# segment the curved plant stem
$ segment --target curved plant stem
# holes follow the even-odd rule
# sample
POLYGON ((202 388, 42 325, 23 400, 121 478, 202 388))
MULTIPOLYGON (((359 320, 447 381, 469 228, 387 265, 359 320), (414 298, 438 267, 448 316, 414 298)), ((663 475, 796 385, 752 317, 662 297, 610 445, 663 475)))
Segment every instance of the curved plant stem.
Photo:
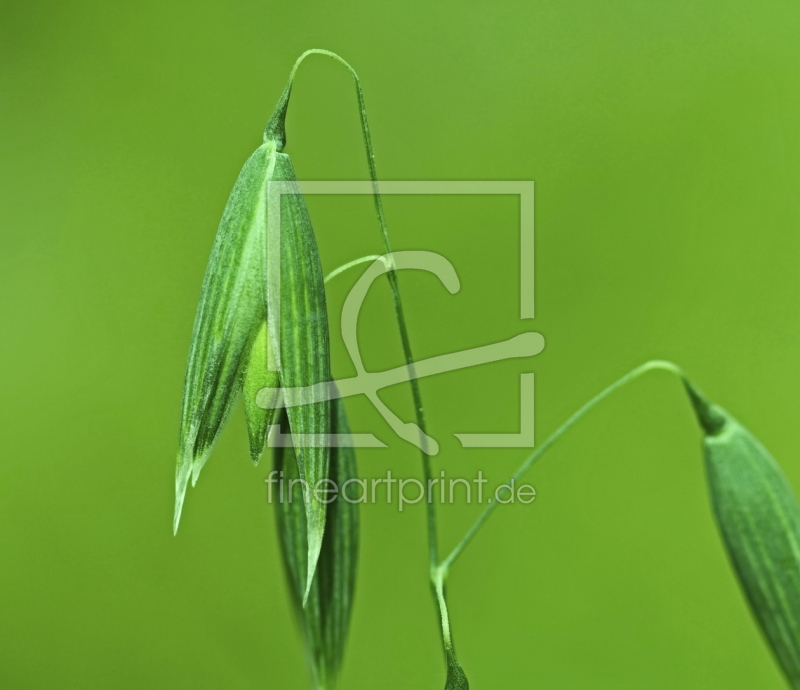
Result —
MULTIPOLYGON (((388 230, 378 184, 378 178, 362 88, 358 75, 349 63, 335 53, 322 49, 312 49, 305 52, 297 59, 277 106, 265 129, 264 136, 265 141, 274 140, 280 152, 285 144, 285 117, 296 71, 305 58, 313 54, 323 55, 337 61, 345 67, 353 78, 355 84, 362 132, 372 188, 372 194, 385 254, 382 258, 386 261, 389 269, 386 273, 390 288, 405 361, 407 365, 416 422, 422 436, 421 457, 425 486, 429 487, 433 478, 430 456, 426 450, 427 427, 420 389, 415 373, 415 366, 399 288, 388 230)), ((431 500, 426 500, 429 576, 441 618, 443 643, 448 660, 455 657, 450 634, 449 620, 443 586, 446 569, 441 569, 439 561, 436 504, 431 500)))
MULTIPOLYGON (((581 407, 571 416, 536 450, 527 458, 509 480, 505 486, 510 486, 522 479, 536 461, 545 453, 562 437, 588 412, 616 391, 650 371, 657 370, 669 371, 686 382, 686 377, 681 369, 674 363, 662 360, 651 360, 637 367, 606 388, 581 407)), ((495 501, 487 506, 461 541, 443 561, 441 566, 445 571, 449 569, 455 561, 463 552, 493 513, 501 502, 495 501)))
MULTIPOLYGON (((382 259, 389 269, 386 273, 389 283, 405 360, 408 371, 417 425, 422 435, 421 458, 426 486, 431 486, 432 475, 431 460, 426 448, 427 429, 420 388, 414 372, 415 368, 382 201, 379 190, 377 172, 361 84, 357 74, 350 64, 333 52, 321 49, 312 49, 303 53, 292 68, 289 79, 276 108, 265 129, 264 139, 275 141, 280 152, 285 145, 285 117, 296 71, 308 55, 319 54, 334 59, 344 66, 353 78, 356 89, 362 133, 365 146, 374 202, 385 254, 381 256, 362 257, 337 268, 326 277, 326 282, 352 267, 361 263, 382 259)), ((439 560, 436 505, 432 500, 426 500, 429 573, 430 582, 439 613, 444 650, 448 665, 448 679, 459 674, 463 679, 463 673, 456 660, 444 587, 451 566, 469 545, 500 503, 496 501, 488 505, 461 541, 443 561, 439 560)), ((543 455, 587 413, 613 393, 647 372, 654 370, 666 370, 676 375, 689 385, 681 369, 670 361, 653 360, 639 366, 602 391, 575 412, 536 450, 526 459, 510 479, 508 484, 521 480, 539 458, 543 455)))

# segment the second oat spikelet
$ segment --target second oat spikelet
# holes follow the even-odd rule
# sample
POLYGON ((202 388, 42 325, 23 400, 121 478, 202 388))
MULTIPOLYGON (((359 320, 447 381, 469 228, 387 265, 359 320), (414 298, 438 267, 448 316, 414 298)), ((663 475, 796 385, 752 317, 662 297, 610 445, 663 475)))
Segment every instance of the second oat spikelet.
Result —
POLYGON ((704 435, 703 445, 711 503, 722 538, 742 589, 767 641, 792 688, 800 689, 800 508, 791 486, 778 464, 769 452, 752 433, 720 406, 709 402, 697 389, 684 381, 704 435))

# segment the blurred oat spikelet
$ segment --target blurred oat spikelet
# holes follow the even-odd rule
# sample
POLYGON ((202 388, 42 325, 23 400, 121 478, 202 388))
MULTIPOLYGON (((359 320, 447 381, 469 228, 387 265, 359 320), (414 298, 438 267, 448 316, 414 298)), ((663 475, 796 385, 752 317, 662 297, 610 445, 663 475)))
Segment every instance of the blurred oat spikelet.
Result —
POLYGON ((791 687, 800 689, 800 510, 792 488, 777 462, 753 434, 721 407, 711 403, 689 383, 685 383, 704 434, 704 455, 712 506, 723 541, 748 603, 791 687))

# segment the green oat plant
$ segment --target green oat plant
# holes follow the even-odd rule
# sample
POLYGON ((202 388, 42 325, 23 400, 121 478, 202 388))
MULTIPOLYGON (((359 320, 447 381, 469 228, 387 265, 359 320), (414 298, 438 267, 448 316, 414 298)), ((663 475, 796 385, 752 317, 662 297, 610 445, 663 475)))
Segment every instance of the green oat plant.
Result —
MULTIPOLYGON (((285 120, 296 71, 305 58, 316 53, 339 61, 354 79, 383 255, 360 258, 334 271, 329 278, 364 261, 385 261, 418 427, 426 437, 425 416, 390 245, 361 85, 355 70, 339 56, 326 50, 310 50, 299 57, 264 133, 264 141, 244 164, 225 208, 209 260, 196 313, 185 379, 177 459, 174 530, 178 525, 189 479, 194 485, 240 392, 243 396, 252 460, 257 464, 267 447, 270 428, 289 428, 291 442, 273 444, 273 462, 283 500, 275 502, 279 541, 292 602, 303 635, 313 686, 318 690, 335 689, 345 647, 354 596, 358 555, 359 521, 357 504, 337 497, 329 505, 308 488, 330 478, 340 487, 358 474, 343 402, 330 394, 321 402, 289 394, 313 386, 332 385, 325 287, 314 231, 285 146, 285 120), (277 305, 267 297, 274 291, 282 296, 277 305), (313 441, 335 435, 336 444, 313 441)), ((791 487, 772 456, 746 428, 722 408, 708 401, 675 363, 652 360, 634 369, 582 406, 524 461, 511 479, 518 483, 536 462, 588 412, 613 393, 648 372, 661 369, 676 375, 684 386, 702 432, 707 480, 713 512, 732 567, 766 640, 791 687, 800 690, 800 509, 791 487)), ((500 504, 490 503, 458 545, 444 559, 439 556, 436 504, 427 500, 428 573, 439 617, 446 670, 446 690, 466 690, 470 686, 454 650, 445 586, 453 565, 500 504)), ((425 483, 433 478, 432 462, 422 443, 421 460, 425 483)))

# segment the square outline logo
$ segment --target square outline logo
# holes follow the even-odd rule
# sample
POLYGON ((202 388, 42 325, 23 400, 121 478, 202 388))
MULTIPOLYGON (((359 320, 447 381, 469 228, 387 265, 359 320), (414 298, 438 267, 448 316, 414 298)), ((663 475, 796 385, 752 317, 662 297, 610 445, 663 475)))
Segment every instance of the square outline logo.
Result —
MULTIPOLYGON (((416 424, 403 422, 376 396, 378 390, 407 380, 511 358, 532 356, 544 349, 544 339, 539 333, 529 332, 502 342, 422 360, 384 372, 366 372, 361 361, 356 340, 358 311, 371 284, 378 276, 390 271, 412 268, 430 271, 437 275, 452 294, 461 287, 452 264, 443 256, 430 252, 405 251, 377 257, 348 295, 342 313, 342 336, 358 373, 355 377, 328 382, 301 389, 282 389, 279 404, 296 405, 365 393, 397 435, 431 455, 438 454, 438 442, 424 435, 416 424)), ((518 196, 520 225, 520 320, 534 319, 535 309, 534 253, 535 249, 534 204, 534 181, 380 181, 375 185, 368 181, 270 181, 267 185, 267 256, 268 268, 267 294, 269 330, 275 349, 277 366, 280 362, 280 321, 278 317, 280 300, 280 202, 283 195, 375 195, 445 195, 518 196)), ((534 373, 520 373, 520 431, 516 433, 453 433, 464 448, 530 448, 534 446, 534 373)), ((371 434, 293 436, 281 433, 278 425, 271 425, 270 432, 271 445, 284 445, 291 442, 299 446, 344 445, 359 447, 386 447, 384 443, 371 434)), ((256 403, 265 406, 275 399, 272 389, 262 389, 256 403)))

